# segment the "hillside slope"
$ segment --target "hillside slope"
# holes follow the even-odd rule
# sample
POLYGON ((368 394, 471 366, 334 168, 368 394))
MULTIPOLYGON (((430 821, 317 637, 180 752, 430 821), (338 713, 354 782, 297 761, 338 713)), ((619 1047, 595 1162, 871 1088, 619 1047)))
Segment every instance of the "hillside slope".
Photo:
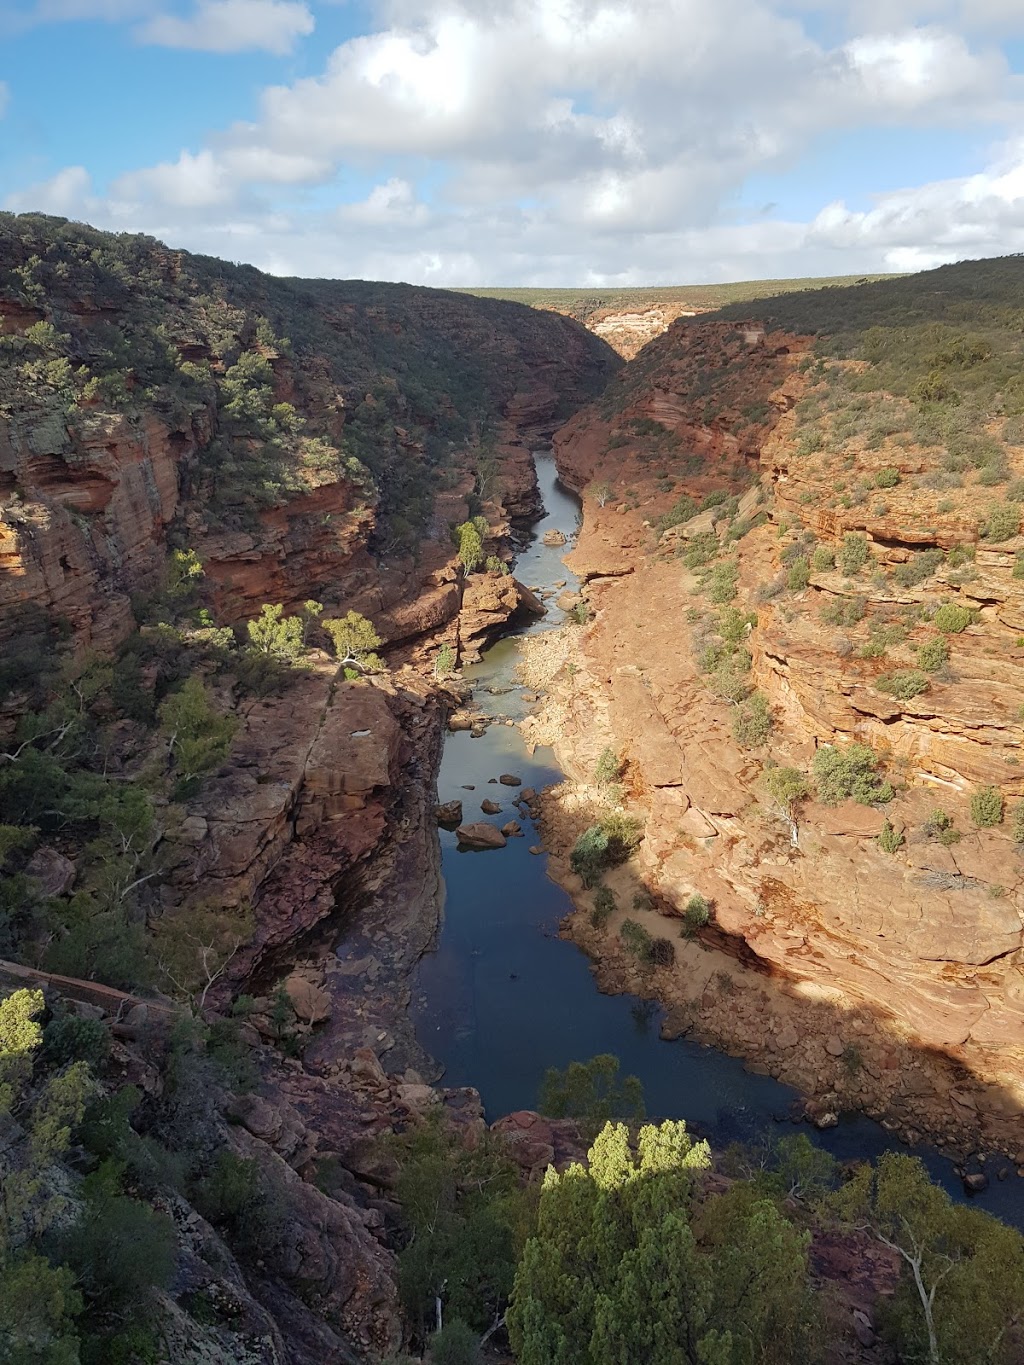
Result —
POLYGON ((962 1151, 997 1148, 1017 1156, 1024 1094, 1023 771, 1021 767, 1024 593, 1024 359, 1019 322, 1024 296, 1024 260, 1012 258, 950 267, 912 278, 734 306, 714 319, 674 324, 555 437, 560 469, 586 497, 585 527, 570 564, 588 578, 593 623, 562 643, 568 659, 537 657, 537 670, 562 682, 535 735, 555 740, 577 783, 551 805, 552 836, 563 850, 610 797, 593 773, 606 745, 623 761, 626 806, 646 821, 638 864, 618 873, 619 911, 596 928, 580 913, 571 929, 602 960, 608 984, 654 991, 675 1006, 671 1024, 723 1042, 818 1098, 817 1113, 861 1107, 962 1151), (626 916, 676 940, 684 916, 675 966, 640 970, 617 934, 626 916))

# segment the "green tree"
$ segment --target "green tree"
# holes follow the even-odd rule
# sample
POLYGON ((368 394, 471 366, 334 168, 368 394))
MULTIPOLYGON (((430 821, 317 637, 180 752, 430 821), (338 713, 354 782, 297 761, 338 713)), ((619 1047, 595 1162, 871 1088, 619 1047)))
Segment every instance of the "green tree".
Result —
POLYGON ((849 1224, 866 1229, 900 1258, 903 1272, 900 1290, 887 1319, 887 1332, 894 1340, 904 1360, 926 1360, 931 1365, 1009 1365, 1020 1360, 1020 1329, 1024 1300, 1024 1238, 1016 1231, 981 1211, 954 1204, 944 1190, 933 1184, 919 1159, 898 1153, 885 1153, 874 1168, 865 1165, 833 1198, 836 1210, 849 1224))
POLYGON ((549 1169, 541 1192, 537 1232, 524 1249, 506 1322, 519 1365, 633 1365, 742 1365, 743 1361, 782 1365, 815 1358, 814 1322, 807 1286, 807 1237, 794 1229, 770 1201, 748 1187, 706 1200, 698 1215, 693 1208, 694 1174, 711 1164, 707 1143, 693 1143, 681 1122, 641 1128, 634 1152, 625 1125, 606 1125, 590 1150, 587 1167, 575 1163, 562 1173, 549 1169))
POLYGON ((332 640, 336 656, 341 663, 368 672, 376 672, 384 669, 384 663, 375 651, 381 646, 382 640, 371 622, 359 613, 350 610, 344 617, 323 620, 323 627, 332 640))
POLYGON ((297 658, 303 649, 303 622, 298 616, 285 617, 282 604, 263 604, 259 617, 247 623, 247 630, 252 647, 255 651, 289 661, 297 658))
POLYGON ((573 1061, 565 1070, 549 1068, 545 1073, 539 1098, 539 1112, 553 1118, 574 1118, 593 1135, 609 1120, 626 1120, 636 1123, 644 1117, 645 1109, 642 1084, 636 1076, 619 1077, 620 1062, 613 1054, 598 1054, 586 1062, 573 1061))
POLYGON ((970 805, 971 815, 974 824, 980 828, 991 828, 1001 823, 1004 817, 1005 802, 1002 793, 998 787, 990 785, 981 787, 972 793, 970 805))
POLYGON ((226 757, 238 725, 237 718, 216 712, 207 689, 201 678, 194 674, 175 692, 169 695, 160 706, 158 713, 161 728, 166 737, 179 783, 190 784, 197 778, 221 764, 226 757))
POLYGON ((799 835, 796 813, 797 803, 809 794, 809 786, 803 774, 796 768, 784 766, 774 766, 763 769, 761 783, 771 807, 789 825, 791 842, 794 847, 798 846, 799 835))
POLYGON ((472 521, 468 521, 457 527, 458 543, 458 557, 466 573, 470 574, 480 565, 484 558, 483 547, 480 532, 472 521))
POLYGON ((570 855, 570 864, 572 871, 581 877, 584 887, 592 886, 610 860, 608 854, 609 842, 608 835, 599 823, 591 826, 578 837, 570 855))

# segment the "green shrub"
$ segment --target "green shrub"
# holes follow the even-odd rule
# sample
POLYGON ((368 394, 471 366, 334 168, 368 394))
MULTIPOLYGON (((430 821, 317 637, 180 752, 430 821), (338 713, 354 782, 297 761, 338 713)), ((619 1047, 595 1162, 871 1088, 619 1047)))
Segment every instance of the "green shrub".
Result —
POLYGON ((849 598, 835 597, 823 604, 819 613, 822 623, 827 625, 847 627, 855 625, 865 616, 866 602, 862 596, 849 598))
POLYGON ((165 1215, 155 1213, 136 1200, 111 1192, 105 1183, 87 1203, 78 1219, 60 1240, 60 1259, 72 1268, 89 1301, 103 1312, 129 1311, 136 1315, 156 1291, 169 1285, 175 1266, 175 1237, 173 1225, 165 1215))
POLYGON ((991 504, 982 532, 984 538, 989 541, 999 543, 1019 534, 1021 520, 1021 507, 1015 503, 991 504))
POLYGON ((606 849, 605 856, 607 864, 614 865, 627 861, 639 846, 643 836, 643 827, 640 820, 619 811, 613 811, 601 817, 599 826, 606 840, 606 849))
POLYGON ((634 920, 627 918, 623 922, 619 932, 621 940, 630 953, 644 964, 650 964, 653 960, 653 938, 645 928, 634 920))
POLYGON ((479 1335, 467 1324, 458 1319, 452 1319, 444 1325, 441 1331, 431 1336, 429 1340, 429 1360, 432 1365, 475 1365, 480 1360, 479 1345, 479 1335))
POLYGON ((1001 823, 1004 815, 1004 799, 999 787, 989 785, 978 788, 971 796, 970 809, 973 822, 978 828, 991 828, 1001 823))
POLYGON ((617 908, 615 897, 612 891, 604 885, 599 885, 595 890, 590 921, 595 928, 602 928, 617 908))
POLYGON ((915 554, 906 562, 897 566, 893 572, 893 581, 898 587, 907 588, 916 586, 933 575, 946 559, 943 553, 940 549, 932 549, 915 554))
POLYGON ((573 872, 580 876, 585 887, 593 886, 608 862, 608 837, 601 825, 596 824, 591 826, 578 837, 570 856, 570 865, 573 872))
POLYGON ((835 565, 835 557, 834 552, 824 546, 817 546, 812 554, 810 564, 811 570, 815 573, 823 573, 832 570, 835 565))
POLYGON ((942 845, 949 847, 959 842, 962 836, 960 832, 955 828, 952 818, 942 808, 935 808, 922 828, 927 837, 937 839, 942 845))
POLYGON ((893 467, 888 467, 878 472, 875 481, 875 485, 879 488, 891 488, 897 486, 901 481, 901 477, 899 471, 893 467))
POLYGON ((917 662, 920 669, 930 673, 935 673, 945 666, 950 656, 949 646, 945 638, 938 636, 922 644, 917 651, 917 662))
POLYGON ((711 918, 711 903, 698 892, 689 897, 684 907, 682 932, 687 936, 693 936, 701 929, 707 926, 711 918))
POLYGON ((603 785, 616 782, 622 774, 623 762, 615 750, 606 746, 600 755, 595 768, 595 781, 603 785))
POLYGON ((971 610, 955 603, 945 603, 936 610, 933 619, 934 626, 944 634, 958 634, 964 631, 972 622, 973 614, 971 610))
POLYGON ((773 718, 770 706, 766 698, 760 692, 755 692, 734 709, 732 720, 732 730, 735 741, 743 748, 755 747, 766 742, 773 727, 773 718))
POLYGON ((1012 579, 1017 580, 1024 579, 1024 553, 1017 552, 1014 559, 1014 563, 1012 573, 1012 579))
POLYGON ((1013 807, 1012 814, 1012 834, 1015 841, 1018 845, 1024 845, 1024 801, 1018 803, 1013 807))
POLYGON ((868 543, 865 536, 848 531, 844 536, 838 555, 839 569, 850 578, 863 568, 869 557, 868 543))
POLYGON ((894 794, 892 785, 878 776, 879 759, 869 747, 858 743, 853 743, 841 749, 828 744, 817 750, 811 765, 819 799, 825 804, 834 805, 849 797, 862 804, 890 801, 894 794))
POLYGON ((101 1020, 82 1018, 69 1014, 51 1020, 46 1026, 43 1035, 43 1053, 45 1060, 58 1067, 76 1061, 86 1061, 94 1072, 101 1068, 109 1056, 111 1044, 109 1031, 101 1020))
POLYGON ((929 690, 930 682, 926 674, 919 670, 901 670, 881 675, 874 681, 877 689, 901 700, 909 700, 929 690))
POLYGON ((810 566, 806 557, 800 555, 794 560, 789 569, 787 577, 787 585, 791 591, 801 591, 808 586, 810 578, 810 566))
POLYGON ((890 821, 886 818, 881 831, 877 837, 877 841, 881 849, 886 853, 893 854, 903 845, 905 841, 903 833, 895 829, 890 821))

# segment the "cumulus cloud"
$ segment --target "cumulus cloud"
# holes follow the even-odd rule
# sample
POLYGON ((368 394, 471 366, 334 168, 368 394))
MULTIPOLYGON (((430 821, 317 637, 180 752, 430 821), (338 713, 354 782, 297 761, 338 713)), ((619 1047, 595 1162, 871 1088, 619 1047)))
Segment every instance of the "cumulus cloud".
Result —
MULTIPOLYGON (((254 119, 222 129, 172 160, 124 172, 99 196, 78 167, 15 197, 19 205, 79 201, 81 216, 286 273, 355 274, 438 283, 631 283, 870 270, 1017 249, 1024 243, 1024 138, 1012 138, 977 176, 905 189, 863 205, 830 204, 804 221, 737 223, 735 205, 749 177, 792 168, 821 135, 873 127, 958 128, 996 124, 1024 132, 1024 91, 999 48, 943 24, 956 7, 952 0, 891 0, 887 26, 869 22, 826 45, 793 7, 762 0, 521 0, 382 0, 378 30, 340 44, 318 74, 264 89, 254 119), (347 188, 354 174, 377 182, 354 204, 347 188)), ((285 49, 300 30, 261 28, 252 15, 308 10, 283 0, 201 0, 191 19, 154 19, 144 30, 165 40, 226 50, 243 29, 250 45, 285 49)), ((868 14, 871 0, 807 0, 806 7, 868 14)), ((1001 0, 975 0, 997 20, 1001 0)))
POLYGON ((297 40, 312 33, 315 23, 312 13, 306 5, 295 0, 200 0, 194 12, 186 18, 168 14, 157 14, 137 30, 137 36, 142 43, 223 53, 251 50, 264 50, 276 55, 284 55, 292 51, 297 40))

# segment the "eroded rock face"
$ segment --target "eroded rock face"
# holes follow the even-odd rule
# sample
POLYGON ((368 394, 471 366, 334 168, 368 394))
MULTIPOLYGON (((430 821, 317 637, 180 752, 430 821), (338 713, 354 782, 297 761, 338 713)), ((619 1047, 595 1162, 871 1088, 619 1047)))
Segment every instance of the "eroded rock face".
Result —
MULTIPOLYGON (((770 417, 739 452, 688 398, 693 375, 743 341, 722 343, 715 323, 655 342, 664 363, 630 391, 623 412, 660 420, 700 456, 684 486, 696 503, 715 478, 724 485, 763 448, 762 488, 744 496, 747 518, 766 506, 775 523, 751 531, 739 544, 739 604, 758 618, 745 644, 752 657, 752 681, 769 701, 775 722, 769 747, 740 748, 732 732, 733 709, 709 692, 689 637, 696 582, 672 554, 693 524, 659 534, 655 526, 684 488, 665 494, 627 444, 605 457, 611 423, 586 410, 555 437, 561 476, 578 488, 615 478, 637 489, 635 508, 587 495, 584 528, 569 564, 589 580, 586 591, 595 621, 563 642, 527 642, 537 661, 528 683, 555 689, 525 728, 530 742, 553 742, 575 783, 545 803, 544 830, 554 873, 571 883, 566 854, 595 807, 591 775, 605 746, 624 756, 630 801, 644 818, 645 837, 633 872, 612 887, 627 904, 638 884, 666 914, 678 914, 695 891, 713 901, 715 923, 703 934, 710 952, 681 948, 677 970, 658 970, 656 990, 681 1010, 690 1028, 749 1055, 806 1092, 833 1094, 822 1113, 851 1102, 962 1148, 980 1141, 1010 1150, 1014 1117, 1024 1106, 1024 1013, 1021 861, 1006 825, 977 830, 968 809, 971 790, 991 782, 1010 800, 1024 791, 1016 750, 1022 736, 1014 702, 1022 688, 1012 642, 1020 582, 1011 577, 1013 548, 979 551, 967 582, 951 584, 947 568, 916 589, 877 588, 863 574, 853 586, 839 572, 814 573, 802 595, 758 592, 779 575, 779 521, 800 514, 830 546, 849 529, 865 533, 883 567, 906 562, 911 487, 877 524, 856 508, 838 514, 813 507, 827 481, 810 479, 788 445, 789 413, 800 394, 799 340, 763 335, 749 351, 751 383, 764 386, 770 417), (820 621, 820 604, 850 596, 935 603, 957 591, 978 608, 977 623, 954 638, 955 677, 932 676, 928 692, 903 702, 873 686, 886 667, 913 667, 917 646, 936 632, 921 623, 890 662, 860 655, 820 621), (765 796, 760 777, 767 757, 807 773, 817 746, 855 740, 874 746, 906 788, 885 808, 801 803, 796 842, 765 796), (963 837, 949 844, 928 833, 930 814, 941 805, 963 837), (892 854, 876 840, 887 817, 905 840, 892 854), (771 975, 734 974, 720 950, 771 975), (974 1109, 950 1098, 966 1075, 974 1109), (716 988, 715 971, 730 976, 734 994, 716 988), (567 688, 563 666, 570 657, 578 671, 567 688)), ((617 990, 638 988, 611 935, 591 931, 585 913, 574 916, 572 933, 602 960, 601 979, 617 990)), ((927 544, 962 541, 963 527, 939 516, 927 544)), ((639 916, 651 933, 663 933, 656 908, 639 916)), ((726 529, 702 513, 705 534, 726 529)))

